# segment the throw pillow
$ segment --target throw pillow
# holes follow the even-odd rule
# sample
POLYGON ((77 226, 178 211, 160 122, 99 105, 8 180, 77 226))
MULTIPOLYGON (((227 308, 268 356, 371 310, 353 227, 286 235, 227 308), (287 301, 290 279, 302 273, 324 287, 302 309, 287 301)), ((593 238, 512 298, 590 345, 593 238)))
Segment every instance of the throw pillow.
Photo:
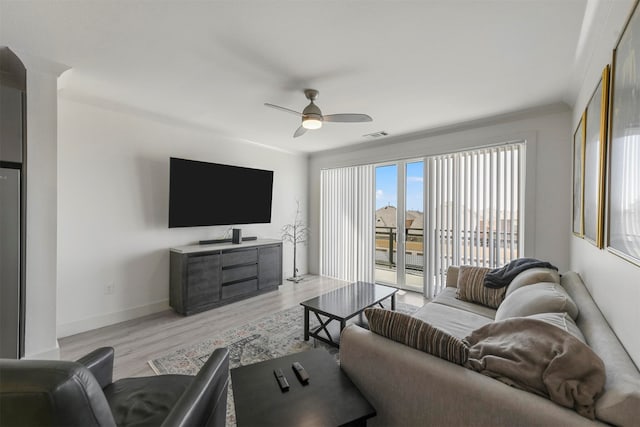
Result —
POLYGON ((365 314, 369 323, 369 327, 372 332, 419 350, 460 365, 464 365, 467 360, 468 348, 461 340, 421 320, 402 313, 378 308, 367 308, 365 314))
POLYGON ((545 282, 550 283, 560 283, 560 276, 557 271, 549 268, 543 268, 539 267, 526 270, 516 276, 507 287, 506 296, 508 296, 516 290, 524 286, 545 282))
POLYGON ((540 283, 519 288, 507 297, 497 310, 495 318, 496 321, 517 317, 523 317, 541 313, 550 313, 554 312, 561 313, 566 312, 575 320, 578 315, 578 308, 576 304, 562 287, 555 283, 540 283))
POLYGON ((458 274, 458 284, 456 298, 465 301, 479 304, 493 308, 498 308, 504 299, 506 291, 506 287, 497 289, 488 288, 484 286, 484 279, 486 275, 491 269, 483 267, 464 266, 460 266, 458 274))

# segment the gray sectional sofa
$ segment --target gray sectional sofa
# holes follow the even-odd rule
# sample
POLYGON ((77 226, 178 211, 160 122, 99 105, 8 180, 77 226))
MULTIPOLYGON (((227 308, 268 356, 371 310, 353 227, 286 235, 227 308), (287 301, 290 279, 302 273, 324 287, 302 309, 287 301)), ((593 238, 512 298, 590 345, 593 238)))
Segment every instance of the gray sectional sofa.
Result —
MULTIPOLYGON (((640 426, 640 373, 596 306, 578 274, 571 271, 560 276, 554 270, 532 269, 519 274, 508 287, 506 297, 498 310, 511 311, 509 295, 513 295, 519 288, 540 282, 555 282, 560 284, 578 308, 576 321, 579 331, 567 331, 584 336, 584 340, 604 362, 606 375, 604 392, 595 403, 595 420, 590 420, 541 396, 509 386, 492 378, 376 334, 355 325, 346 328, 341 336, 340 359, 342 368, 376 408, 377 416, 369 421, 372 426, 571 426, 605 425, 640 426)), ((447 273, 447 287, 439 296, 412 315, 452 335, 462 339, 478 328, 494 321, 497 310, 455 298, 459 270, 452 266, 447 273)))

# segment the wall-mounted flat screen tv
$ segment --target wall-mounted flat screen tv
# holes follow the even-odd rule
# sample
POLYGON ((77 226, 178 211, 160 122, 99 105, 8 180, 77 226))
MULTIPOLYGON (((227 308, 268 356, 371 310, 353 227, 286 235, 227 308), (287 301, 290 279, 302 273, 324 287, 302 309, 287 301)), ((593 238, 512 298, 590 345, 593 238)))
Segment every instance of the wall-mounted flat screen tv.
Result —
POLYGON ((202 226, 265 223, 271 223, 273 171, 175 158, 170 159, 169 228, 202 226))

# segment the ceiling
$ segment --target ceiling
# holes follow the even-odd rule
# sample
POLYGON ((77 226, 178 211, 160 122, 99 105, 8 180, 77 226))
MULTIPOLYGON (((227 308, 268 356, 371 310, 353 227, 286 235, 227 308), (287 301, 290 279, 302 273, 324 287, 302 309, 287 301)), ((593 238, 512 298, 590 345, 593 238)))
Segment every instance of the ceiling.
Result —
POLYGON ((226 1, 0 1, 0 44, 72 67, 62 79, 61 96, 110 105, 141 114, 210 129, 220 135, 296 152, 314 152, 368 141, 363 135, 383 130, 396 136, 560 102, 572 104, 583 77, 578 70, 588 26, 588 0, 299 1, 232 0, 226 1), (373 122, 356 124, 326 123, 323 128, 292 139, 300 118, 262 105, 267 102, 301 111, 308 102, 302 92, 306 87, 320 90, 317 103, 324 113, 366 113, 373 117, 373 122))

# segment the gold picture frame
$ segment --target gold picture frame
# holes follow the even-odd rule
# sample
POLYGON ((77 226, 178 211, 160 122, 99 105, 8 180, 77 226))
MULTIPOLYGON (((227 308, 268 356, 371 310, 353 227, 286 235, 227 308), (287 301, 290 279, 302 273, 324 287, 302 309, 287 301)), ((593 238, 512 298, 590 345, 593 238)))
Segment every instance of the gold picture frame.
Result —
POLYGON ((574 235, 583 239, 584 233, 584 214, 583 210, 584 198, 584 156, 585 134, 585 114, 583 114, 573 137, 573 196, 572 219, 572 230, 574 235))
POLYGON ((610 70, 608 64, 602 72, 602 76, 588 104, 583 117, 584 122, 583 183, 583 234, 585 239, 599 248, 604 248, 605 181, 607 144, 607 127, 609 88, 609 78, 610 70))
POLYGON ((635 264, 640 265, 640 167, 640 94, 640 36, 640 14, 637 1, 613 52, 609 133, 608 204, 607 219, 608 217, 607 250, 635 264))

